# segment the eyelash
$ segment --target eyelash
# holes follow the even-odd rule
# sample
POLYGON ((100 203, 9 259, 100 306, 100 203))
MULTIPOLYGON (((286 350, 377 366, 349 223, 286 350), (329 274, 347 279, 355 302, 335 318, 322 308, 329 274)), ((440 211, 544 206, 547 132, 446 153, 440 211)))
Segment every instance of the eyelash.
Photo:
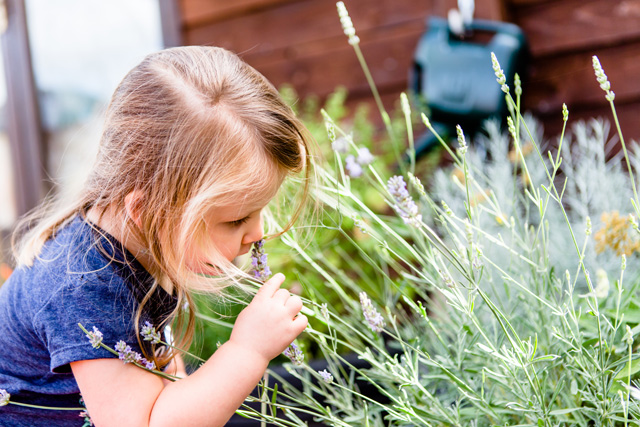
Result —
POLYGON ((246 217, 238 220, 230 221, 229 224, 234 227, 240 226, 248 221, 249 217, 246 217))

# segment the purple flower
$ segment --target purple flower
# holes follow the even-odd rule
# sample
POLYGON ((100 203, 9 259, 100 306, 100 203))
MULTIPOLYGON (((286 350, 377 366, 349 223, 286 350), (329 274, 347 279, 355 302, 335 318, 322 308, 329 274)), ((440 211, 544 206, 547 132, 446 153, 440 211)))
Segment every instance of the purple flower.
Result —
POLYGON ((384 329, 385 323, 383 317, 377 311, 373 306, 371 301, 365 292, 361 292, 359 295, 362 308, 364 316, 371 329, 375 332, 380 332, 384 329))
POLYGON ((0 407, 5 406, 8 404, 9 404, 10 399, 10 395, 6 390, 2 389, 0 389, 0 407))
POLYGON ((347 153, 347 152, 349 148, 349 141, 344 137, 340 137, 333 141, 331 145, 333 150, 339 153, 347 153))
POLYGON ((359 165, 364 166, 368 165, 374 161, 374 157, 370 152, 368 148, 364 147, 358 149, 358 153, 357 162, 359 165))
POLYGON ((333 381, 333 377, 332 374, 325 369, 322 371, 318 371, 318 373, 321 377, 324 382, 326 383, 330 383, 333 381))
POLYGON ((146 321, 140 333, 145 341, 151 341, 153 345, 161 342, 161 337, 159 333, 155 328, 150 322, 146 321))
POLYGON ((264 239, 254 242, 251 252, 251 263, 253 268, 251 271, 256 279, 264 281, 264 280, 268 279, 271 274, 271 272, 267 264, 267 255, 264 251, 264 239))
POLYGON ((304 361, 304 354, 295 343, 293 343, 282 353, 289 358, 294 365, 301 366, 304 361))
POLYGON ((154 361, 149 361, 145 358, 139 353, 132 350, 130 346, 126 344, 127 343, 121 340, 115 345, 114 349, 118 352, 119 358, 121 360, 125 363, 134 363, 142 366, 150 370, 152 370, 156 368, 154 361))
POLYGON ((120 361, 121 359, 125 363, 134 363, 138 362, 143 358, 140 354, 132 350, 130 346, 126 344, 127 343, 121 340, 115 345, 115 349, 118 353, 120 361))
POLYGON ((419 214, 417 206, 409 194, 404 180, 402 176, 393 176, 388 181, 387 188, 395 203, 394 203, 393 208, 403 220, 406 224, 410 224, 419 228, 422 220, 422 215, 419 214))
POLYGON ((87 336, 93 348, 98 348, 101 346, 103 338, 103 334, 98 330, 96 326, 93 326, 93 332, 87 332, 87 336))
POLYGON ((347 170, 349 175, 353 178, 357 178, 361 176, 363 172, 362 166, 356 162, 354 155, 350 155, 346 157, 345 162, 345 166, 347 170))

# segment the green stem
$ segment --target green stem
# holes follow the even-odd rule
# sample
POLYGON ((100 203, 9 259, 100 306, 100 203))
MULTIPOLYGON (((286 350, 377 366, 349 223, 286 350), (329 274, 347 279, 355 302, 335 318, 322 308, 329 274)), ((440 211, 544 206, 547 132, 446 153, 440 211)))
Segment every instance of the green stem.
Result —
POLYGON ((86 408, 82 407, 77 408, 71 407, 53 407, 37 405, 23 403, 11 401, 9 401, 9 404, 25 407, 40 409, 48 410, 69 411, 86 411, 86 408))
MULTIPOLYGON (((413 130, 412 125, 411 114, 409 110, 404 111, 405 121, 407 132, 407 136, 409 144, 410 169, 411 174, 415 174, 415 166, 416 162, 414 141, 413 130)), ((407 101, 407 109, 408 107, 408 99, 407 101)), ((403 98, 406 99, 406 96, 403 98)))
POLYGON ((391 121, 389 115, 385 109, 375 83, 373 79, 368 66, 360 49, 359 44, 354 44, 353 47, 359 62, 362 68, 378 109, 383 120, 387 132, 392 141, 392 146, 403 174, 406 174, 406 169, 397 146, 397 140, 391 125, 391 121))
POLYGON ((628 365, 627 386, 627 392, 625 422, 625 427, 627 426, 628 413, 629 409, 630 393, 630 380, 631 376, 632 354, 632 348, 633 346, 634 345, 630 344, 628 350, 628 365))
POLYGON ((636 214, 640 217, 640 213, 638 210, 638 206, 640 206, 640 202, 637 191, 634 177, 630 161, 626 146, 619 122, 614 103, 612 100, 610 103, 616 127, 620 140, 628 170, 634 195, 636 214))
POLYGON ((206 362, 206 360, 202 358, 201 358, 194 354, 186 350, 182 349, 160 340, 159 343, 168 347, 174 350, 176 350, 184 354, 201 362, 206 362))
MULTIPOLYGON (((144 370, 162 378, 172 381, 175 381, 181 379, 180 377, 174 376, 163 372, 156 369, 151 370, 140 364, 136 362, 129 362, 132 364, 144 370)), ((98 345, 108 351, 119 358, 120 354, 112 348, 102 343, 98 345)), ((83 332, 88 336, 90 336, 90 332, 80 323, 77 324, 83 332)))

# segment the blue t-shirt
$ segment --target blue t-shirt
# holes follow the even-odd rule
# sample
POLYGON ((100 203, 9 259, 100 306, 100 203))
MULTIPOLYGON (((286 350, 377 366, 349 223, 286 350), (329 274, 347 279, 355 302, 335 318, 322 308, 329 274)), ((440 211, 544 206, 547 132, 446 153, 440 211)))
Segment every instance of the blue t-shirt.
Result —
MULTIPOLYGON (((134 317, 139 303, 154 283, 154 279, 117 240, 80 217, 76 217, 47 241, 32 267, 18 267, 0 290, 0 388, 11 394, 11 401, 37 405, 61 407, 81 407, 79 389, 68 363, 81 360, 118 357, 102 348, 94 349, 86 336, 79 327, 80 322, 89 332, 95 326, 103 333, 103 343, 113 348, 119 340, 124 340, 136 351, 141 352, 135 332, 134 317)), ((57 411, 26 408, 10 404, 0 407, 0 426, 82 426, 84 422, 78 411, 57 411)), ((141 322, 149 321, 158 326, 174 309, 177 301, 158 286, 146 307, 141 322)))

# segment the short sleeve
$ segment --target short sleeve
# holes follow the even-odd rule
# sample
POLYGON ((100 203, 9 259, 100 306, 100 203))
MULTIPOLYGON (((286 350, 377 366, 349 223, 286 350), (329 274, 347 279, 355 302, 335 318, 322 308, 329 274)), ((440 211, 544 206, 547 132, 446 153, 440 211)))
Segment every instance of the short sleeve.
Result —
POLYGON ((113 349, 118 341, 123 340, 135 351, 141 352, 135 332, 134 320, 137 303, 126 283, 120 276, 113 274, 107 269, 96 272, 69 274, 65 284, 57 289, 34 316, 34 327, 48 349, 50 356, 50 371, 56 373, 70 373, 69 363, 74 361, 118 357, 103 348, 94 349, 80 325, 91 332, 95 326, 103 335, 103 343, 113 349))

